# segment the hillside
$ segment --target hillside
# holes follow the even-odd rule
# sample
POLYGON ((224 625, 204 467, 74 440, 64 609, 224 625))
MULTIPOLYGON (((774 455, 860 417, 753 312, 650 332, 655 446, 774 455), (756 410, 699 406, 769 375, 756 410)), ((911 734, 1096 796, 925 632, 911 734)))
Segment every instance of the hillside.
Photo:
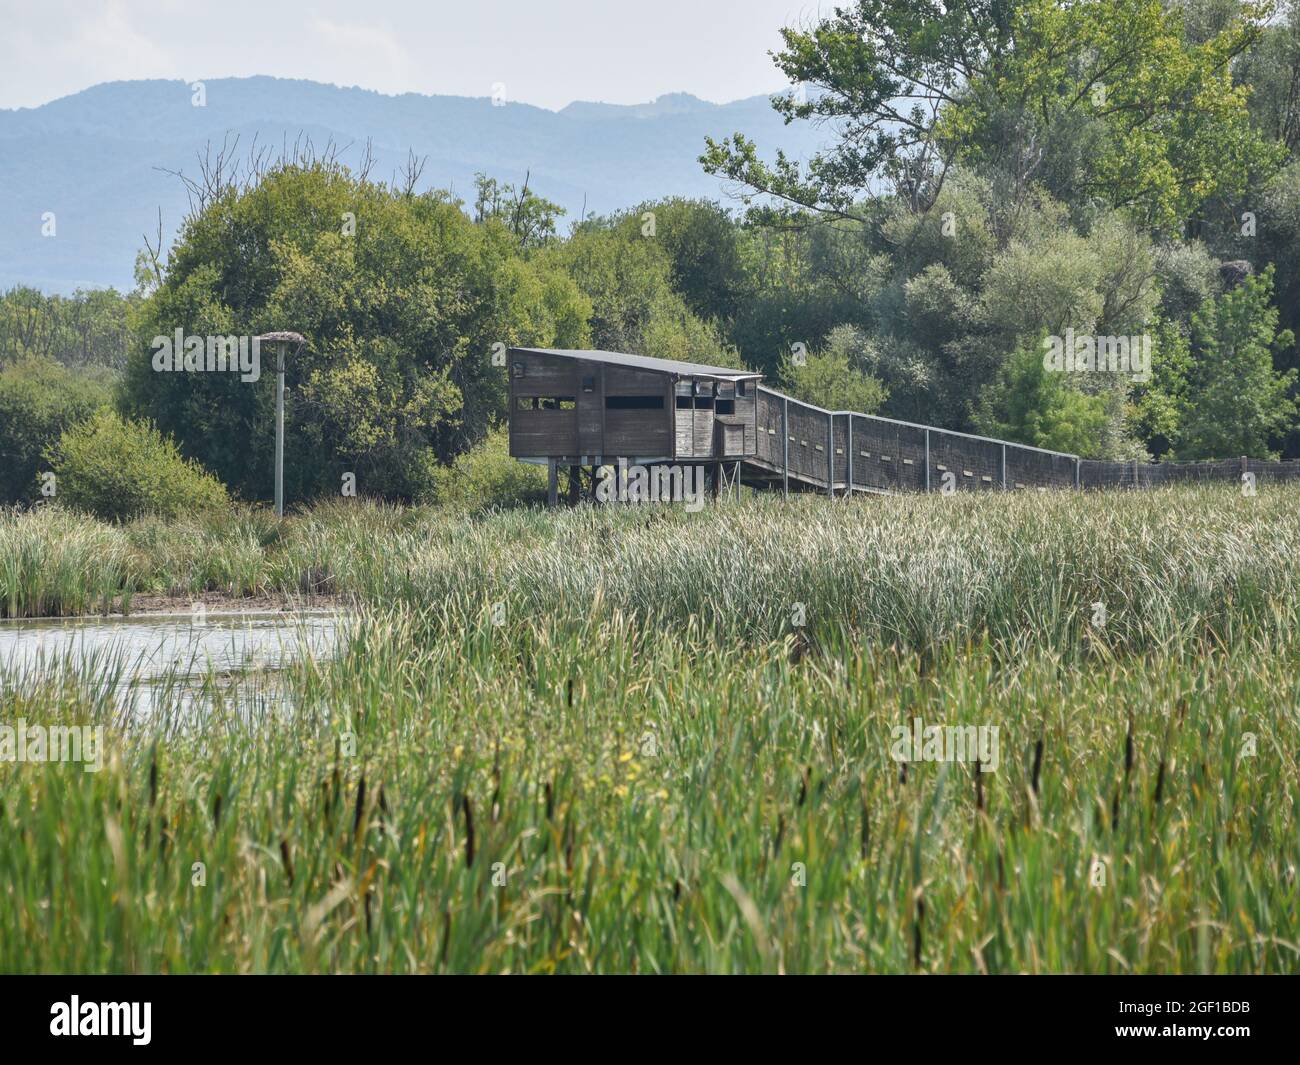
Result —
POLYGON ((0 287, 26 282, 50 291, 69 291, 78 286, 130 286, 133 259, 145 232, 154 232, 160 206, 167 234, 185 215, 185 187, 170 171, 194 172, 197 152, 234 134, 244 150, 256 139, 277 148, 304 133, 318 146, 332 139, 354 163, 368 137, 376 159, 373 176, 386 179, 402 165, 409 148, 428 159, 421 184, 469 195, 476 170, 516 183, 530 171, 532 188, 564 206, 571 220, 586 210, 601 213, 672 194, 721 198, 725 190, 697 164, 705 135, 724 136, 741 129, 765 146, 805 156, 821 142, 816 130, 784 126, 763 95, 719 106, 679 92, 646 104, 625 106, 577 101, 558 112, 518 103, 494 106, 490 99, 410 94, 395 96, 304 81, 257 77, 206 81, 206 106, 192 106, 190 86, 177 80, 106 83, 37 108, 0 111, 0 287), (42 214, 56 213, 57 236, 41 236, 42 214))

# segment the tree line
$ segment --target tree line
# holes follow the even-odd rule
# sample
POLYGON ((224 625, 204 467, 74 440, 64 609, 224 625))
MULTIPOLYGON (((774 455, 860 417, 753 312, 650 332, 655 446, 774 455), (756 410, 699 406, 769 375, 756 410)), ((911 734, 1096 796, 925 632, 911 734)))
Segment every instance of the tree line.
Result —
MULTIPOLYGON (((274 375, 249 383, 227 373, 157 374, 150 351, 156 335, 243 336, 291 328, 310 341, 288 368, 288 490, 292 499, 334 492, 345 472, 367 493, 410 500, 436 496, 447 466, 483 442, 505 415, 506 380, 499 345, 588 347, 755 368, 802 399, 1102 458, 1190 459, 1299 454, 1296 332, 1300 298, 1300 3, 1245 4, 1230 0, 979 0, 957 6, 913 0, 858 0, 803 26, 787 28, 775 62, 793 88, 773 101, 789 120, 822 123, 828 147, 805 162, 768 154, 739 130, 702 145, 701 164, 740 192, 735 203, 667 198, 576 221, 531 189, 481 175, 471 201, 349 171, 332 152, 261 163, 248 181, 234 167, 210 167, 173 246, 140 256, 135 292, 46 297, 23 288, 0 296, 0 413, 43 392, 41 427, 27 416, 29 434, 59 434, 102 401, 124 419, 150 422, 239 497, 268 496, 274 375), (1103 353, 1121 343, 1135 365, 1108 368, 1103 353), (84 367, 115 376, 88 395, 84 367), (1051 362, 1069 341, 1070 368, 1051 362)), ((49 443, 23 443, 22 484, 49 443)))

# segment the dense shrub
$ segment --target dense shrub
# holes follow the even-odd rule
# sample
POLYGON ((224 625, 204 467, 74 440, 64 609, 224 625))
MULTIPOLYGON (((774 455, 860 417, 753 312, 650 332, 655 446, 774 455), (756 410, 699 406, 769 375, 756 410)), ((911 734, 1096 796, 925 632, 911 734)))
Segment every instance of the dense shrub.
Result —
POLYGON ((38 476, 42 465, 42 454, 67 429, 88 417, 99 407, 108 403, 110 392, 108 375, 94 371, 73 371, 52 360, 34 357, 21 359, 0 371, 0 503, 31 502, 39 498, 38 476))
POLYGON ((483 443, 456 459, 452 465, 438 469, 433 473, 434 497, 437 502, 464 507, 512 506, 545 501, 547 489, 547 476, 544 468, 519 461, 509 455, 508 432, 503 426, 491 431, 483 443))
POLYGON ((150 423, 123 419, 103 409, 89 419, 65 431, 46 456, 56 476, 58 500, 108 520, 124 520, 150 512, 169 518, 228 504, 224 487, 197 463, 182 458, 174 443, 150 423))
POLYGON ((847 324, 832 330, 823 351, 807 353, 800 358, 790 355, 782 363, 780 379, 791 394, 797 398, 829 410, 849 410, 865 414, 876 414, 888 394, 879 379, 865 371, 864 364, 874 352, 864 333, 847 324))

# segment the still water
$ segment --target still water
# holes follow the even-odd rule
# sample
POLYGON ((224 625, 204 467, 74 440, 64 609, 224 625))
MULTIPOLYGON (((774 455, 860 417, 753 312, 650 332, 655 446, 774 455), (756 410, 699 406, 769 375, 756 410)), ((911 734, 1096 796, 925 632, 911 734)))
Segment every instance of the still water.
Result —
POLYGON ((200 623, 189 613, 100 618, 0 620, 0 685, 22 685, 68 673, 98 679, 114 688, 113 699, 119 708, 145 713, 165 702, 190 702, 216 678, 225 678, 227 691, 244 685, 260 696, 275 692, 274 673, 302 656, 323 657, 331 655, 348 614, 341 611, 293 611, 208 614, 200 623))

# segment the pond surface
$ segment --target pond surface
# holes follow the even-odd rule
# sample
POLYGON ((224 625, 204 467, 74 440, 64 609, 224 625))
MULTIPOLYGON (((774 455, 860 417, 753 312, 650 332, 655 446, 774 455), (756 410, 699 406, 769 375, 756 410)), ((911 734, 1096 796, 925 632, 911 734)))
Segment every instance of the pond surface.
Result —
POLYGON ((103 678, 114 687, 118 706, 146 712, 165 700, 189 703, 213 675, 228 677, 231 687, 243 686, 251 674, 260 677, 254 686, 260 696, 268 692, 265 674, 273 674, 301 656, 324 657, 332 654, 347 614, 341 610, 233 613, 209 612, 199 620, 189 613, 86 618, 0 620, 0 683, 20 684, 66 671, 103 678))

